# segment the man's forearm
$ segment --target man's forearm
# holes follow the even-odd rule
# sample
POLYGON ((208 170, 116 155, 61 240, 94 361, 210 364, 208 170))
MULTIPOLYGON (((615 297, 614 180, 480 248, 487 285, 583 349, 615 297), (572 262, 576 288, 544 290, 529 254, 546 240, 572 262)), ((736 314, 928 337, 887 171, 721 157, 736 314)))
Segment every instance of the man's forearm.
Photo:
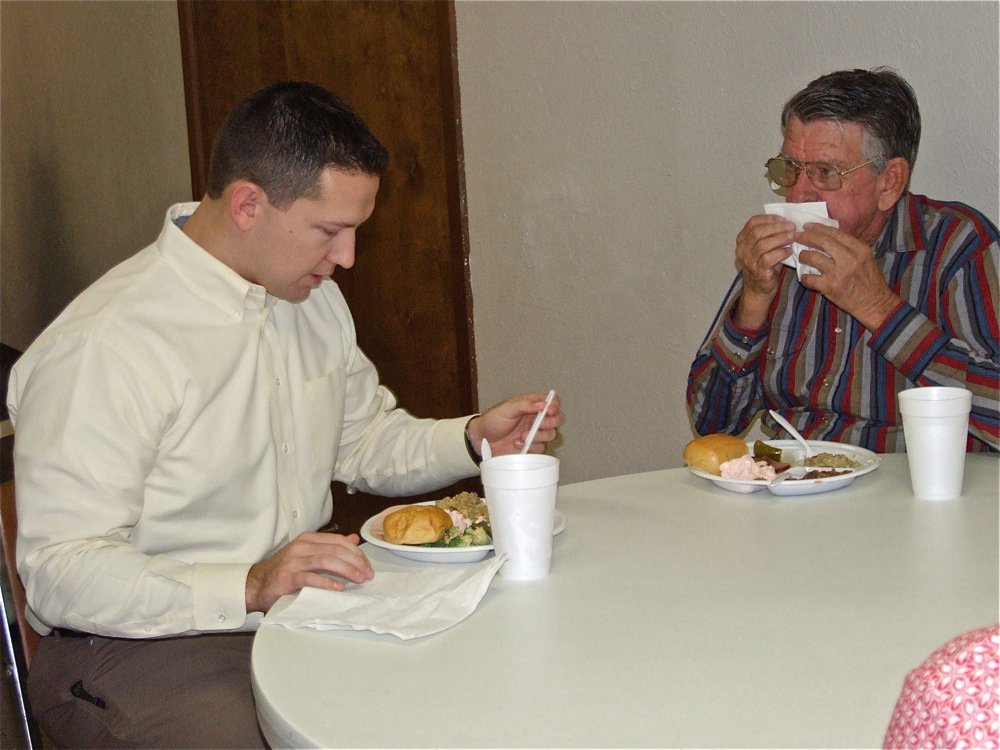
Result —
POLYGON ((974 393, 969 429, 971 435, 996 449, 1000 449, 997 426, 1000 421, 998 406, 1000 399, 1000 366, 983 351, 981 346, 974 346, 968 341, 950 338, 941 327, 910 305, 900 302, 872 338, 870 346, 910 381, 921 386, 940 386, 966 388, 974 393))

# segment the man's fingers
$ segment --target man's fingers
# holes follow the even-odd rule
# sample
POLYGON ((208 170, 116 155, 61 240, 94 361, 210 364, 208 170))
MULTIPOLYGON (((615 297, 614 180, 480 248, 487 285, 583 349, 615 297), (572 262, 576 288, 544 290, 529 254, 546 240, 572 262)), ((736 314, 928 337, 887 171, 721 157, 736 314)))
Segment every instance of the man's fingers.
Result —
POLYGON ((299 581, 299 589, 307 587, 335 591, 344 591, 346 587, 346 583, 341 579, 310 572, 303 573, 299 581))
POLYGON ((360 584, 373 576, 371 564, 367 557, 349 538, 336 535, 320 533, 309 533, 301 535, 286 548, 287 555, 282 567, 293 575, 300 574, 332 574, 360 584))
POLYGON ((361 583, 369 579, 373 573, 367 558, 362 555, 360 559, 353 557, 348 558, 325 553, 321 553, 304 561, 304 566, 300 569, 307 573, 329 574, 341 577, 356 583, 361 583))

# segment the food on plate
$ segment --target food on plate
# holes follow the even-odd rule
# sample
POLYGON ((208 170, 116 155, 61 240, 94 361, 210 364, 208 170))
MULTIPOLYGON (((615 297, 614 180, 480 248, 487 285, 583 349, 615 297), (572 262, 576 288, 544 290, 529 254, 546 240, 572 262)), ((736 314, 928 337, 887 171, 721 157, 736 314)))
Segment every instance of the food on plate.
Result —
POLYGON ((481 524, 467 527, 464 531, 460 531, 458 526, 451 526, 445 533, 441 539, 436 542, 422 545, 428 547, 452 547, 450 548, 479 546, 490 544, 492 540, 485 526, 481 524))
POLYGON ((488 522, 489 518, 487 506, 483 500, 474 492, 462 492, 452 497, 448 497, 437 500, 435 504, 439 507, 449 512, 455 511, 469 523, 488 522))
POLYGON ((776 474, 780 474, 790 468, 790 464, 782 460, 783 455, 781 449, 758 440, 754 444, 754 449, 753 453, 754 457, 757 461, 763 461, 773 468, 776 474))
POLYGON ((773 480, 776 476, 776 470, 764 460, 756 460, 748 455, 744 455, 724 462, 720 466, 720 473, 723 478, 745 480, 773 480))
POLYGON ((720 467, 724 462, 749 454, 746 443, 741 438, 722 434, 712 434, 694 439, 687 444, 684 450, 683 457, 686 464, 691 467, 715 475, 720 475, 720 467))
POLYGON ((804 458, 803 465, 811 467, 819 467, 845 469, 855 469, 860 468, 861 464, 852 460, 846 454, 820 453, 813 456, 804 458))
POLYGON ((851 470, 823 469, 814 469, 804 473, 801 477, 791 476, 788 481, 812 480, 817 479, 823 479, 844 474, 850 474, 851 470))
POLYGON ((452 517, 444 510, 434 505, 409 505, 387 514, 383 520, 383 534, 386 541, 395 544, 417 545, 436 542, 441 539, 452 525, 452 517))
POLYGON ((475 492, 463 492, 451 497, 446 497, 431 503, 404 506, 387 514, 383 520, 383 536, 386 541, 395 544, 435 547, 465 547, 486 545, 492 542, 488 511, 485 503, 475 492))
POLYGON ((452 524, 438 540, 424 546, 449 547, 479 546, 492 543, 487 505, 475 492, 463 492, 451 497, 447 497, 436 501, 435 505, 449 514, 452 524))
POLYGON ((753 455, 756 459, 771 459, 780 462, 782 461, 782 453, 781 449, 770 445, 757 439, 754 443, 753 455))

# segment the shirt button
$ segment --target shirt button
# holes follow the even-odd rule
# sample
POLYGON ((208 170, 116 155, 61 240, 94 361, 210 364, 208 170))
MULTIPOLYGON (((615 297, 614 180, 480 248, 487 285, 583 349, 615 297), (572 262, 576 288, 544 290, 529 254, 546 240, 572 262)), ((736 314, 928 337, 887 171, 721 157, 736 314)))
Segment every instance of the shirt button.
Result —
POLYGON ((297 509, 292 511, 292 516, 297 519, 299 516, 299 512, 297 509))
POLYGON ((750 340, 748 336, 743 336, 741 340, 743 342, 742 343, 746 344, 749 343, 750 340))
POLYGON ((823 381, 823 385, 824 387, 828 387, 829 385, 829 381, 828 379, 824 379, 823 381))
POLYGON ((226 621, 226 617, 224 614, 220 614, 219 616, 218 614, 218 622, 223 623, 226 621))
POLYGON ((281 448, 282 453, 287 455, 289 451, 289 447, 287 443, 282 443, 281 448))
POLYGON ((837 326, 835 329, 835 333, 838 334, 842 333, 843 329, 841 327, 837 326))
POLYGON ((275 380, 275 385, 278 387, 282 386, 281 385, 281 381, 280 377, 276 377, 275 380))

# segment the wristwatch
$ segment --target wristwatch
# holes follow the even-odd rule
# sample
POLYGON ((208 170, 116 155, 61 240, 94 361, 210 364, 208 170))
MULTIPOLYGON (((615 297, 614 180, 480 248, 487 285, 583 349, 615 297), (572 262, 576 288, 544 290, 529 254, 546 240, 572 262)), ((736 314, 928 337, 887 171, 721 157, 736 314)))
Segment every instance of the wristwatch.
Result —
POLYGON ((469 433, 469 426, 472 420, 479 416, 478 414, 470 418, 465 427, 464 434, 466 447, 470 457, 477 466, 481 465, 482 457, 476 450, 469 433))

